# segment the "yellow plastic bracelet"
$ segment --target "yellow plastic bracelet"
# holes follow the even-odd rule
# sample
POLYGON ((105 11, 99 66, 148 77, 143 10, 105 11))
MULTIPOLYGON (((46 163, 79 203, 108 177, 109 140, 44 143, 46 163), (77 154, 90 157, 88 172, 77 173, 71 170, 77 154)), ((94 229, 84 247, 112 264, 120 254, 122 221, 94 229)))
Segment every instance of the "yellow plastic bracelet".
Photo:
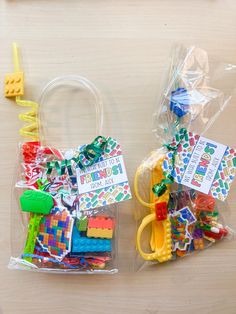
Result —
POLYGON ((167 184, 167 190, 162 196, 158 197, 153 193, 152 189, 153 185, 161 181, 164 177, 162 169, 162 165, 164 157, 165 156, 161 156, 152 170, 150 184, 150 203, 145 202, 141 197, 138 190, 138 183, 139 177, 143 169, 142 165, 137 169, 134 182, 134 188, 135 194, 140 203, 145 206, 151 209, 151 213, 145 217, 143 219, 138 229, 137 234, 137 249, 142 257, 146 260, 157 260, 160 262, 164 262, 171 259, 171 226, 170 221, 168 215, 165 220, 159 221, 156 220, 155 206, 157 203, 164 202, 168 203, 169 199, 170 188, 167 184), (142 234, 145 227, 152 222, 152 228, 151 232, 150 245, 152 253, 146 253, 142 250, 141 241, 142 234))

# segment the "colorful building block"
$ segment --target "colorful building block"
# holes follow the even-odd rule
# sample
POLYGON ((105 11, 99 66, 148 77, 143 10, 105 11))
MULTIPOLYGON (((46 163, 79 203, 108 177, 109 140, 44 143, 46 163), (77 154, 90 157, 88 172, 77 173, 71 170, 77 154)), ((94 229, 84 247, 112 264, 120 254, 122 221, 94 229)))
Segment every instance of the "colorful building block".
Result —
POLYGON ((195 250, 199 250, 200 248, 200 250, 204 249, 204 242, 203 238, 197 238, 199 239, 195 239, 193 240, 194 244, 194 248, 195 250))
POLYGON ((173 113, 174 113, 180 118, 187 114, 189 110, 189 98, 188 91, 184 88, 177 88, 177 89, 171 92, 170 109, 173 113))
POLYGON ((88 237, 101 238, 106 238, 111 239, 113 235, 114 223, 113 219, 109 217, 101 216, 98 216, 94 217, 90 217, 88 221, 88 225, 87 234, 88 237))
POLYGON ((87 237, 102 238, 106 238, 111 239, 113 235, 113 230, 111 229, 92 228, 88 228, 87 233, 87 237))
MULTIPOLYGON (((26 212, 30 212, 28 231, 27 237, 24 250, 24 254, 33 254, 37 235, 39 231, 41 219, 43 218, 43 214, 49 214, 54 204, 52 196, 49 194, 44 192, 32 190, 26 190, 20 197, 20 202, 22 211, 26 212)), ((30 262, 32 261, 32 257, 26 257, 25 259, 30 262)))
POLYGON ((4 91, 5 93, 5 97, 10 97, 23 96, 24 94, 24 76, 23 72, 15 72, 17 73, 8 74, 6 75, 5 80, 5 87, 4 91))
POLYGON ((88 223, 88 219, 85 215, 84 217, 82 217, 76 220, 76 227, 77 227, 79 231, 86 231, 87 229, 88 223))
POLYGON ((109 229, 113 229, 114 227, 114 222, 112 218, 103 216, 97 216, 95 217, 90 217, 88 221, 88 228, 96 228, 109 229))
POLYGON ((157 221, 161 221, 167 219, 167 203, 165 202, 159 202, 155 204, 156 217, 157 221))
POLYGON ((54 203, 52 196, 48 193, 37 190, 26 190, 20 197, 20 202, 22 211, 26 212, 30 212, 40 214, 44 214, 46 215, 50 213, 50 212, 53 207, 54 203))
POLYGON ((72 235, 72 239, 71 254, 83 253, 90 252, 111 252, 112 248, 112 244, 110 239, 96 239, 84 237, 81 237, 81 233, 80 232, 77 228, 78 227, 74 226, 72 235))

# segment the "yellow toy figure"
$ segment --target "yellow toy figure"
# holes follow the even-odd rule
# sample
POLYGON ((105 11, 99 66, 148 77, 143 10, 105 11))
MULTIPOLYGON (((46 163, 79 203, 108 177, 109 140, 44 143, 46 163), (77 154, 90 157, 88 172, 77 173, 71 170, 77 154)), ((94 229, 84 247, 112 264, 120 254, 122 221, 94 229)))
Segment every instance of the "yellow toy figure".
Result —
POLYGON ((161 181, 165 180, 162 169, 162 165, 164 157, 165 156, 161 156, 156 162, 153 168, 151 173, 150 188, 150 203, 145 202, 140 196, 138 190, 138 179, 143 169, 142 165, 138 168, 135 177, 134 186, 134 190, 137 198, 142 205, 146 207, 150 208, 151 213, 145 217, 143 219, 138 229, 137 234, 137 249, 142 257, 146 260, 150 261, 155 260, 159 262, 164 262, 170 260, 172 256, 171 253, 171 225, 167 209, 169 198, 170 189, 169 184, 165 184, 165 192, 159 197, 154 194, 153 190, 153 186, 161 181), (143 252, 141 244, 141 239, 142 233, 145 227, 151 223, 152 225, 151 236, 150 241, 150 245, 152 253, 147 253, 143 252))

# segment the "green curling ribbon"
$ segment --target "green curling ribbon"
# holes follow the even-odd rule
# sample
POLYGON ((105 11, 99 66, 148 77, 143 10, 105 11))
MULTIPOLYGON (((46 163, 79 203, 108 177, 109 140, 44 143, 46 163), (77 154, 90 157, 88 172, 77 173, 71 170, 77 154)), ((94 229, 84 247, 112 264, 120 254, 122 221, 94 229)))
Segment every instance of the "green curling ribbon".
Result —
POLYGON ((107 143, 107 139, 106 138, 102 136, 97 136, 91 144, 86 145, 83 151, 77 156, 69 160, 65 159, 61 161, 55 161, 47 162, 47 170, 46 174, 50 175, 55 168, 58 174, 59 175, 64 175, 67 169, 69 176, 73 175, 71 164, 72 159, 82 170, 86 167, 90 166, 97 161, 102 154, 104 150, 107 143))
MULTIPOLYGON (((182 128, 175 134, 174 138, 176 143, 175 145, 167 144, 162 145, 167 148, 169 151, 173 151, 172 159, 171 161, 172 165, 172 169, 174 169, 175 165, 175 160, 178 148, 181 142, 185 137, 186 133, 187 135, 187 130, 186 128, 182 128)), ((152 189, 153 193, 157 196, 159 197, 163 195, 167 190, 167 185, 165 184, 172 184, 174 181, 174 179, 170 173, 163 172, 164 176, 165 174, 166 179, 162 179, 162 181, 161 182, 154 185, 152 189)))
POLYGON ((102 154, 104 150, 107 143, 107 139, 106 138, 102 136, 99 136, 95 138, 95 139, 92 143, 86 146, 82 153, 79 155, 77 164, 81 169, 85 169, 83 168, 90 166, 97 161, 102 154), (81 157, 79 156, 84 155, 87 161, 87 163, 84 163, 82 159, 79 158, 81 157))
POLYGON ((55 162, 47 162, 46 168, 47 166, 47 170, 46 174, 50 175, 51 174, 53 169, 55 166, 55 162))
POLYGON ((42 179, 38 179, 36 182, 38 186, 38 189, 42 191, 46 191, 49 187, 50 186, 50 182, 47 180, 42 181, 42 179))
POLYGON ((153 193, 157 196, 159 197, 163 195, 166 192, 167 188, 166 184, 162 182, 161 183, 155 184, 152 189, 153 193))

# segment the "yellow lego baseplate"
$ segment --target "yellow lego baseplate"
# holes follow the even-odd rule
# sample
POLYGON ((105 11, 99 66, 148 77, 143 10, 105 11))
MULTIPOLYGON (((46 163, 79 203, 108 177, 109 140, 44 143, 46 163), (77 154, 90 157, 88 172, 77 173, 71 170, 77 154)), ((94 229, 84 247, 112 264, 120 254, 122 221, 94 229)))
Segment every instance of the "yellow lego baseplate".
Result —
POLYGON ((8 74, 6 75, 5 80, 5 87, 4 89, 5 97, 10 97, 23 96, 24 94, 24 76, 23 72, 15 72, 17 73, 8 74))

